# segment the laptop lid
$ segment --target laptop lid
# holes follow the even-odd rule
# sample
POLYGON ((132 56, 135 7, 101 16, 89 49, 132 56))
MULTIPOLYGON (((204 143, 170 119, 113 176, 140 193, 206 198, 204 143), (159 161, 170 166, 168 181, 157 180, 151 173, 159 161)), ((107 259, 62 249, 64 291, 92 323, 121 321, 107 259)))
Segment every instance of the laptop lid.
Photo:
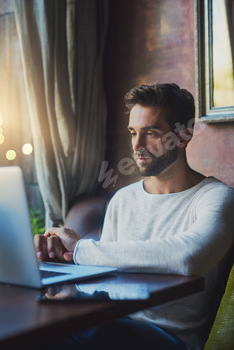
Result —
POLYGON ((21 168, 16 166, 9 167, 0 167, 0 282, 38 288, 51 284, 72 280, 77 280, 94 277, 112 272, 117 269, 107 267, 89 266, 61 264, 52 263, 48 264, 44 263, 41 270, 46 270, 48 265, 48 270, 60 272, 64 275, 44 278, 42 280, 41 276, 35 250, 28 207, 28 203, 25 188, 23 174, 21 168))

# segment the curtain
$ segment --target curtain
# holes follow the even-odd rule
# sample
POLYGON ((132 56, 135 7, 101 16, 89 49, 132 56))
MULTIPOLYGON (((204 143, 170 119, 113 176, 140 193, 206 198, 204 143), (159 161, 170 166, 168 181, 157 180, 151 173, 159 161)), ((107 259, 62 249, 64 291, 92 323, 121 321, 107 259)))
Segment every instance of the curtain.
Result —
POLYGON ((46 211, 46 226, 63 224, 69 207, 75 198, 82 193, 91 194, 95 192, 99 170, 104 157, 105 147, 106 105, 103 84, 102 61, 107 30, 108 14, 108 0, 14 0, 15 16, 21 51, 27 98, 29 110, 35 155, 35 162, 38 181, 46 211))

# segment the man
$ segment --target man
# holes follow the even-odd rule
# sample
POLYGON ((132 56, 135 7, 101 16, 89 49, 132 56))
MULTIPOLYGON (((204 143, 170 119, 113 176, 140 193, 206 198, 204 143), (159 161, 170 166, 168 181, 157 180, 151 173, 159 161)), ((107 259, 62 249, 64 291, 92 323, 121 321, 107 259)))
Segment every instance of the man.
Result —
POLYGON ((75 263, 112 266, 129 271, 192 275, 204 275, 206 280, 206 291, 178 300, 172 303, 131 315, 129 319, 119 320, 95 331, 92 342, 105 349, 157 349, 161 350, 178 349, 199 350, 204 346, 200 332, 206 323, 209 303, 219 280, 222 265, 232 245, 233 239, 233 190, 213 177, 206 177, 190 168, 186 159, 186 147, 192 136, 195 113, 194 100, 190 93, 174 84, 157 84, 151 86, 143 85, 133 89, 125 96, 125 101, 130 113, 128 128, 131 134, 133 154, 136 164, 143 179, 118 191, 112 199, 108 207, 101 238, 98 242, 91 239, 83 239, 74 231, 64 228, 52 228, 47 230, 44 236, 36 236, 35 241, 38 258, 42 260, 49 257, 69 261, 73 258, 75 263))

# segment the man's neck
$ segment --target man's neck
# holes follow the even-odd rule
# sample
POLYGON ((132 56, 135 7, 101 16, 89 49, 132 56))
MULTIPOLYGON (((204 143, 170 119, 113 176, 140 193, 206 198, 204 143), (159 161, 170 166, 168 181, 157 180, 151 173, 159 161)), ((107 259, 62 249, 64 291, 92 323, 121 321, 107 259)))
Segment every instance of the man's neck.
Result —
POLYGON ((165 171, 157 176, 147 177, 144 181, 144 187, 146 191, 151 194, 162 194, 177 193, 188 189, 196 185, 203 180, 205 176, 195 171, 189 167, 187 163, 185 163, 184 166, 177 167, 176 164, 172 165, 172 169, 169 171, 165 171))

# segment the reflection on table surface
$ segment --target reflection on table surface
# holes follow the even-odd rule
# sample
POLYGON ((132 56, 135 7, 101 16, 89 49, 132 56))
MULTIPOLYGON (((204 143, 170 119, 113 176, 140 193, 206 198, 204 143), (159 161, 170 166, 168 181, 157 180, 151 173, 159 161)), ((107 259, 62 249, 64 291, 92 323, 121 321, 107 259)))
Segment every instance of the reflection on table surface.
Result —
POLYGON ((134 280, 123 280, 123 278, 117 275, 108 277, 97 280, 91 281, 86 283, 72 284, 66 284, 58 286, 48 287, 41 300, 52 300, 56 301, 61 300, 128 300, 140 300, 149 298, 150 294, 149 289, 146 283, 142 282, 138 282, 134 280))
POLYGON ((191 290, 195 292, 204 288, 204 281, 197 277, 176 275, 170 275, 132 273, 116 272, 110 275, 88 280, 81 283, 74 284, 65 284, 57 286, 49 287, 43 292, 44 300, 54 300, 54 301, 63 299, 65 300, 69 299, 74 301, 74 299, 89 300, 102 300, 106 299, 111 300, 141 300, 143 301, 153 297, 157 292, 157 295, 164 299, 175 299, 182 288, 185 294, 191 294, 191 290))

